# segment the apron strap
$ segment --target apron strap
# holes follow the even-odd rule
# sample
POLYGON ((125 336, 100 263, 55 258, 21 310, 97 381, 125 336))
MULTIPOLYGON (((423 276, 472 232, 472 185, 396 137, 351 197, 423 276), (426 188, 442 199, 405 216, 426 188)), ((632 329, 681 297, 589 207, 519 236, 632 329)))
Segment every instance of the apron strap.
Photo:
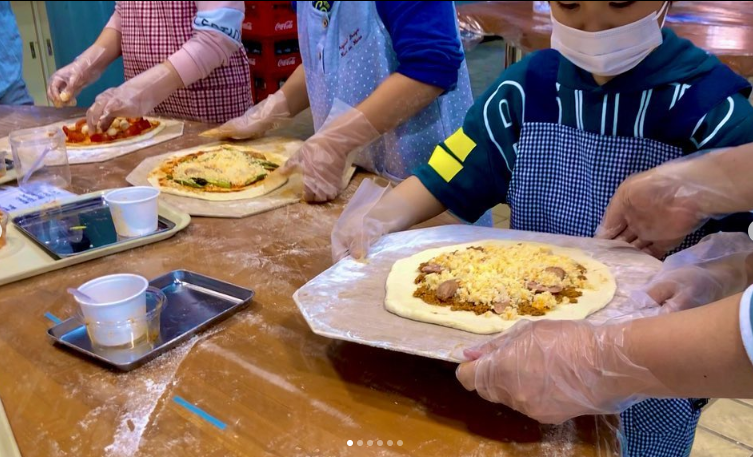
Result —
POLYGON ((526 74, 526 81, 525 122, 539 122, 557 124, 559 109, 557 102, 557 78, 560 60, 560 53, 553 49, 547 49, 536 52, 531 56, 526 74))
POLYGON ((704 116, 715 106, 734 94, 741 93, 747 98, 751 92, 751 86, 748 81, 735 73, 725 65, 719 64, 714 67, 703 79, 689 88, 682 97, 668 113, 664 122, 654 123, 654 133, 661 141, 671 144, 683 144, 688 142, 700 120, 704 116))

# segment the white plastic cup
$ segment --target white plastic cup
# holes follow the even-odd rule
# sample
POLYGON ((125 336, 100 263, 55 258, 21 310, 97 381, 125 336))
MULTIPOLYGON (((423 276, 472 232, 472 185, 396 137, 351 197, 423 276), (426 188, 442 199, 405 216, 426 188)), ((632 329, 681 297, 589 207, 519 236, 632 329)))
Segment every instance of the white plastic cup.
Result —
POLYGON ((29 192, 40 192, 50 187, 57 188, 69 188, 71 183, 71 176, 65 141, 65 135, 59 127, 48 126, 14 131, 10 133, 9 138, 17 180, 20 188, 29 192))
POLYGON ((111 347, 129 345, 143 337, 147 330, 146 292, 149 285, 147 280, 143 277, 131 274, 115 274, 94 279, 82 285, 78 289, 95 300, 96 304, 83 302, 76 298, 92 341, 96 345, 107 346, 111 347), (131 325, 121 325, 127 322, 131 325))
POLYGON ((139 186, 114 190, 106 194, 104 198, 109 207, 117 234, 122 237, 134 237, 147 235, 155 232, 158 227, 158 198, 160 190, 149 186, 139 186))

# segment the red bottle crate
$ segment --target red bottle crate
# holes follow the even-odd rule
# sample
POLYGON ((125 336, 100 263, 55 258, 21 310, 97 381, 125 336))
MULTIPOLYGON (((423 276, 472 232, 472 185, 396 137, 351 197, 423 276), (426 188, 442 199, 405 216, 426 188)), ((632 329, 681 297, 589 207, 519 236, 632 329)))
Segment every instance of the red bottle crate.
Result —
POLYGON ((301 59, 296 35, 288 35, 273 39, 244 40, 244 45, 246 49, 249 62, 252 72, 268 74, 284 71, 292 72, 301 62, 301 59))
POLYGON ((280 72, 272 74, 256 74, 252 72, 251 76, 252 84, 252 95, 254 104, 258 104, 268 96, 280 89, 292 72, 280 72))
POLYGON ((282 35, 297 35, 297 26, 296 15, 291 1, 245 1, 245 18, 242 27, 242 37, 245 39, 254 39, 275 38, 282 35))

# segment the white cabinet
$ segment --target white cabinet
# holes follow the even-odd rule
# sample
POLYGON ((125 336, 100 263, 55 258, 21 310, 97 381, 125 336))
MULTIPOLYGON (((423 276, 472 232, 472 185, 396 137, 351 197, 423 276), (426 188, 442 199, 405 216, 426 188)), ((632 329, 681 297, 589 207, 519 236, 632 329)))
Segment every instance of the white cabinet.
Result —
POLYGON ((23 76, 30 94, 33 98, 36 105, 49 106, 46 96, 46 86, 49 76, 53 74, 56 69, 52 43, 46 9, 45 1, 10 1, 16 19, 23 44, 23 76))

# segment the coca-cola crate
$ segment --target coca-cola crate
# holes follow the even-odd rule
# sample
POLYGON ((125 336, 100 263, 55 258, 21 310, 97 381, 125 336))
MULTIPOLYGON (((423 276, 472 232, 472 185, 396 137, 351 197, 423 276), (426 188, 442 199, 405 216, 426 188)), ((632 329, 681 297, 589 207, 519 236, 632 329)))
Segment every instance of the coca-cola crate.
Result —
POLYGON ((267 73, 287 70, 291 72, 301 63, 301 59, 297 40, 297 36, 287 36, 278 39, 244 40, 244 45, 246 49, 249 62, 252 72, 260 73, 261 72, 267 73))
POLYGON ((252 72, 251 76, 252 84, 252 93, 254 104, 257 104, 273 93, 280 89, 287 80, 291 72, 282 72, 274 72, 270 74, 256 74, 252 72))
POLYGON ((251 39, 272 38, 282 35, 297 34, 297 26, 296 15, 291 1, 245 1, 245 17, 242 26, 242 35, 244 39, 251 39))

